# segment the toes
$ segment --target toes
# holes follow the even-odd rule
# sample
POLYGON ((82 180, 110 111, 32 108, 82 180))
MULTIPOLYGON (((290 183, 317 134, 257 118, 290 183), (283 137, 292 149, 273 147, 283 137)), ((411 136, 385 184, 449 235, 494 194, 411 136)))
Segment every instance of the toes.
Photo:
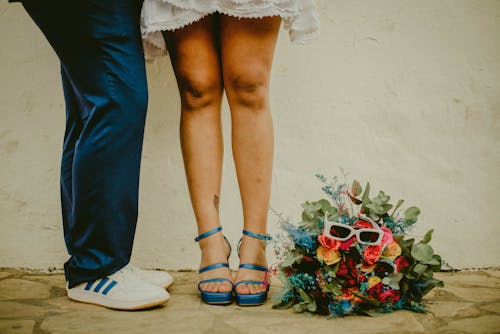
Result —
POLYGON ((249 294, 250 292, 250 290, 247 284, 241 284, 236 287, 236 291, 241 294, 249 294))
POLYGON ((216 291, 216 287, 215 283, 211 282, 207 284, 207 286, 206 291, 210 292, 214 292, 216 291))
POLYGON ((228 282, 208 282, 210 283, 205 283, 200 285, 200 289, 206 292, 230 292, 232 289, 232 285, 228 282))
POLYGON ((252 284, 249 289, 251 294, 256 294, 260 293, 264 291, 263 289, 263 285, 261 284, 252 284))
POLYGON ((232 291, 233 287, 233 285, 232 284, 228 282, 224 282, 222 285, 222 291, 224 292, 228 292, 232 291))

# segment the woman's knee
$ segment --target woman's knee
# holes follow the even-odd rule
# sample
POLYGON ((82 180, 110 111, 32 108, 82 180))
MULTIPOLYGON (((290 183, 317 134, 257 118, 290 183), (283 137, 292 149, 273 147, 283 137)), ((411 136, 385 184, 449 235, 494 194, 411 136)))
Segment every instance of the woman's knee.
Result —
POLYGON ((267 109, 269 90, 269 75, 266 71, 255 69, 250 69, 247 71, 234 71, 224 77, 225 87, 230 104, 234 106, 238 106, 253 111, 263 111, 267 109))
POLYGON ((205 75, 202 73, 194 73, 190 74, 178 74, 177 78, 183 110, 188 111, 200 111, 212 106, 219 104, 221 100, 222 91, 220 79, 214 75, 205 75))

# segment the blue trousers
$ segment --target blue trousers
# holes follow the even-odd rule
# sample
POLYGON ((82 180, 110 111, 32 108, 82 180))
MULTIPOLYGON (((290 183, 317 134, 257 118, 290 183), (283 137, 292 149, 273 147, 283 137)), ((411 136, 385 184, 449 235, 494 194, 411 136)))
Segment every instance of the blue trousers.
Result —
POLYGON ((110 274, 122 268, 129 262, 134 238, 138 211, 138 195, 140 163, 147 105, 147 89, 145 69, 139 26, 141 0, 23 0, 23 6, 46 37, 60 60, 63 88, 66 105, 66 120, 61 169, 61 199, 65 242, 70 256, 64 267, 69 287, 110 274))

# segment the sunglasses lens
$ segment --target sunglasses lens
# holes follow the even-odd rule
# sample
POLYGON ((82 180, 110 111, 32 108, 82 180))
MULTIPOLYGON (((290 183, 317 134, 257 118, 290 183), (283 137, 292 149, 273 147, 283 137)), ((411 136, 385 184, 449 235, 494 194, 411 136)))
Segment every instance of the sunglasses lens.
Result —
POLYGON ((351 231, 349 228, 335 225, 333 226, 332 226, 330 230, 330 234, 334 237, 343 238, 345 238, 350 235, 351 231))
POLYGON ((360 232, 359 237, 360 241, 367 243, 374 243, 378 241, 380 234, 380 233, 373 231, 368 231, 364 232, 360 232))

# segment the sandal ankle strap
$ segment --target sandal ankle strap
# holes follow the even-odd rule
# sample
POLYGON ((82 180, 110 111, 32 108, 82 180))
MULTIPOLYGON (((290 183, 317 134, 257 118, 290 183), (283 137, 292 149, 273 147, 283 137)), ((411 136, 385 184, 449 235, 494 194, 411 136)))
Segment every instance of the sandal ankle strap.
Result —
POLYGON ((267 241, 271 240, 271 236, 268 234, 261 234, 245 230, 243 230, 242 233, 247 236, 251 237, 265 241, 267 241))
POLYGON ((218 227, 203 233, 198 236, 193 240, 196 242, 197 242, 205 238, 221 231, 222 230, 222 226, 220 226, 218 227))
MULTIPOLYGON (((243 235, 261 240, 265 242, 266 243, 272 239, 270 235, 268 234, 261 234, 253 232, 246 230, 242 230, 243 235)), ((239 257, 240 255, 240 249, 243 238, 240 238, 237 245, 237 251, 239 257)))
POLYGON ((215 264, 209 265, 199 269, 199 274, 204 273, 204 272, 220 268, 229 268, 229 265, 226 263, 219 263, 215 264))
POLYGON ((263 266, 251 264, 240 264, 239 267, 240 268, 254 270, 258 271, 267 272, 268 270, 268 268, 263 266))

